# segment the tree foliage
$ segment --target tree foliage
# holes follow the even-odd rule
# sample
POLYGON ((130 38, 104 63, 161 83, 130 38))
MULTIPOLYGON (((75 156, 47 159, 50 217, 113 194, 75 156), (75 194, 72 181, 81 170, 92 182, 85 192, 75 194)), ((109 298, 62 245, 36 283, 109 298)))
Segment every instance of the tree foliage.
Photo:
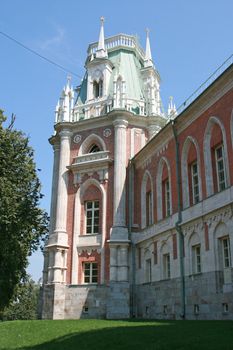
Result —
POLYGON ((42 195, 40 182, 38 178, 35 164, 33 151, 29 144, 28 138, 20 131, 15 130, 13 119, 8 127, 4 127, 5 118, 0 110, 0 310, 2 310, 9 302, 14 292, 15 286, 26 276, 27 258, 33 251, 37 249, 47 232, 48 216, 39 206, 42 195))
POLYGON ((8 306, 4 310, 3 312, 0 312, 0 319, 5 320, 3 321, 10 320, 29 320, 38 319, 38 307, 39 299, 40 285, 35 283, 30 277, 31 276, 26 276, 23 281, 20 281, 17 285, 14 291, 14 294, 8 306))

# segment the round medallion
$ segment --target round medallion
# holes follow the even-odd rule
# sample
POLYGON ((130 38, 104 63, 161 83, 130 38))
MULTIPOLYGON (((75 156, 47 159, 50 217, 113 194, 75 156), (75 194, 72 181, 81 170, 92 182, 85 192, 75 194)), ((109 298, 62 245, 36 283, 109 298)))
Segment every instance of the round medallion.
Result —
POLYGON ((78 134, 76 135, 75 135, 73 139, 74 143, 79 143, 81 141, 82 137, 82 136, 78 134))
POLYGON ((105 129, 103 132, 104 137, 106 137, 106 138, 110 136, 112 133, 110 129, 105 129))

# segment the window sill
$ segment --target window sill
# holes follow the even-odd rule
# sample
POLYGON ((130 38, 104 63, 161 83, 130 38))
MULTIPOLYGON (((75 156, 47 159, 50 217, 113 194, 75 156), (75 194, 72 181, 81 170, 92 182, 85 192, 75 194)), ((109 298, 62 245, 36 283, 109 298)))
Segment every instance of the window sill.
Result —
POLYGON ((83 233, 84 234, 80 234, 79 237, 90 237, 99 236, 102 234, 100 233, 95 233, 91 234, 83 233))

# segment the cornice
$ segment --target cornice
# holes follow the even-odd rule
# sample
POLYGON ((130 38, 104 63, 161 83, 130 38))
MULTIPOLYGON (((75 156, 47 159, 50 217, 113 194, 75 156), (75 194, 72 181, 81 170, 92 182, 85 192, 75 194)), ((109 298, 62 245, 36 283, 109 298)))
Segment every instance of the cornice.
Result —
POLYGON ((187 109, 182 112, 175 120, 177 126, 177 130, 178 134, 182 132, 189 126, 207 110, 223 97, 226 93, 233 89, 233 68, 231 68, 227 75, 227 71, 215 81, 200 95, 193 101, 191 105, 187 107, 187 109))
MULTIPOLYGON (((137 127, 148 127, 148 116, 137 115, 124 109, 116 109, 102 116, 82 120, 75 122, 63 122, 57 123, 54 127, 57 133, 64 129, 68 129, 74 133, 88 130, 92 130, 95 128, 99 128, 108 126, 113 125, 114 121, 118 119, 127 121, 129 125, 133 125, 137 127)), ((50 143, 54 141, 57 136, 56 134, 49 139, 50 143)))

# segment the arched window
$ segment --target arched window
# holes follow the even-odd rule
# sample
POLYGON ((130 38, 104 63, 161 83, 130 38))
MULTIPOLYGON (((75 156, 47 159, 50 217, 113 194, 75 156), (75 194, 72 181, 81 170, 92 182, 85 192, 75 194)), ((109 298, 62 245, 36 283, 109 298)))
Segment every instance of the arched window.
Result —
POLYGON ((145 283, 150 283, 152 280, 152 271, 151 256, 151 252, 149 248, 146 248, 144 251, 144 279, 145 283))
POLYGON ((171 175, 170 166, 166 158, 162 157, 159 162, 156 184, 157 190, 157 216, 158 220, 159 220, 166 217, 171 215, 172 213, 172 207, 171 186, 171 175))
POLYGON ((97 234, 101 233, 101 228, 102 206, 102 198, 100 190, 94 185, 90 185, 85 191, 82 197, 82 203, 81 201, 82 209, 81 207, 82 216, 81 223, 82 221, 81 233, 84 234, 97 234))
POLYGON ((171 251, 169 243, 164 243, 161 248, 161 256, 160 260, 161 264, 161 279, 170 279, 171 277, 171 251))
POLYGON ((232 266, 231 247, 232 242, 231 241, 228 229, 225 223, 220 222, 215 229, 214 233, 215 241, 215 248, 216 266, 216 270, 223 274, 223 281, 225 284, 232 283, 231 270, 232 266))
POLYGON ((194 232, 191 236, 189 240, 190 262, 190 273, 193 274, 197 274, 202 272, 201 250, 201 245, 200 238, 198 234, 194 232))
POLYGON ((101 151, 99 146, 97 144, 93 144, 93 146, 92 144, 88 152, 89 153, 93 153, 100 152, 101 151))
POLYGON ((90 153, 102 151, 106 151, 106 145, 103 139, 99 136, 95 134, 91 134, 84 140, 80 147, 79 152, 79 156, 90 153), (96 149, 100 148, 99 149, 99 150, 96 149))
POLYGON ((197 141, 193 137, 189 136, 185 141, 182 151, 181 165, 182 171, 182 186, 183 204, 183 208, 186 208, 199 202, 202 198, 202 189, 201 191, 202 186, 201 182, 200 165, 200 156, 199 147, 197 141))
POLYGON ((229 170, 227 148, 225 128, 219 118, 211 117, 208 122, 207 125, 204 138, 204 152, 206 179, 206 191, 208 197, 214 193, 219 192, 225 189, 229 184, 229 170))
POLYGON ((153 193, 152 182, 152 178, 148 170, 144 174, 142 182, 141 193, 141 225, 143 229, 147 226, 152 225, 154 221, 154 217, 153 212, 154 212, 153 207, 153 193))
POLYGON ((102 97, 103 95, 103 81, 101 78, 98 83, 96 80, 93 83, 93 94, 94 98, 102 97))

